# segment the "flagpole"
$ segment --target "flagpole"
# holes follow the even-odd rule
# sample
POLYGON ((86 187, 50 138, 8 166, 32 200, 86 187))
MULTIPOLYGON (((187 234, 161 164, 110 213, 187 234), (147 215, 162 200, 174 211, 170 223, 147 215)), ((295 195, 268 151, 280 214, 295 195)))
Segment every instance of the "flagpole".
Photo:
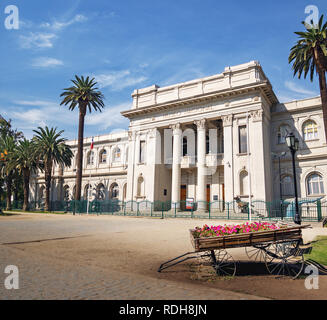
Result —
POLYGON ((251 186, 251 176, 250 172, 251 170, 250 153, 249 135, 249 120, 248 111, 247 113, 247 145, 248 169, 248 181, 249 199, 249 217, 250 223, 252 220, 252 209, 251 211, 252 205, 252 201, 251 197, 252 193, 251 186))
MULTIPOLYGON (((91 176, 92 169, 90 167, 90 172, 88 185, 87 200, 87 216, 89 213, 89 204, 90 192, 91 176)), ((93 136, 92 139, 90 149, 92 153, 93 147, 93 136)), ((94 161, 94 156, 93 158, 93 163, 94 161)))

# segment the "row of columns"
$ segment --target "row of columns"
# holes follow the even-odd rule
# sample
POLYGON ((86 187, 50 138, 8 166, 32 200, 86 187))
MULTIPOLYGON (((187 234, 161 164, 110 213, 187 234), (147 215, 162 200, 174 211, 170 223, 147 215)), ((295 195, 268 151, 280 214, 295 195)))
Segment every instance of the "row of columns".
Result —
MULTIPOLYGON (((206 173, 206 122, 205 118, 200 120, 194 121, 197 127, 197 179, 198 183, 197 188, 197 195, 198 207, 200 210, 206 208, 206 184, 207 180, 206 173)), ((176 207, 179 207, 180 197, 181 173, 182 142, 182 130, 180 124, 175 124, 171 126, 173 133, 173 151, 172 174, 172 202, 176 203, 176 207)))

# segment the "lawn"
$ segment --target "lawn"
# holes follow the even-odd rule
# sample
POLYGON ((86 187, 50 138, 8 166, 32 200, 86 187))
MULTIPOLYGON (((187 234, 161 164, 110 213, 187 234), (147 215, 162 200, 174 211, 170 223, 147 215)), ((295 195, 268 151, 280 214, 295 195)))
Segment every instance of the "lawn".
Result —
POLYGON ((327 266, 327 236, 318 236, 312 243, 312 251, 311 253, 304 256, 306 260, 311 259, 321 264, 322 265, 327 266))

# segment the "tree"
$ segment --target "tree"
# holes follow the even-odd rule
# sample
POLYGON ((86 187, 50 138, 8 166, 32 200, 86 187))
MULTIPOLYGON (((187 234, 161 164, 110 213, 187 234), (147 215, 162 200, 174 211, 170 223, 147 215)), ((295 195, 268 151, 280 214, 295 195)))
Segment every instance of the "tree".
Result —
POLYGON ((80 201, 81 197, 82 173, 83 153, 84 126, 84 122, 87 110, 91 113, 93 109, 101 112, 104 107, 104 97, 102 93, 95 87, 97 84, 94 78, 90 80, 88 76, 85 80, 83 76, 80 78, 76 75, 74 80, 70 80, 73 82, 74 86, 64 89, 64 92, 59 96, 64 97, 60 105, 69 105, 69 110, 73 111, 77 105, 79 109, 79 112, 78 145, 77 160, 76 187, 75 199, 80 201))
POLYGON ((12 208, 11 198, 12 194, 12 184, 14 172, 13 167, 12 169, 11 164, 13 152, 15 148, 15 141, 14 137, 9 135, 10 136, 2 137, 0 139, 0 147, 1 155, 0 153, 1 163, 1 174, 4 180, 6 187, 6 210, 11 210, 12 208))
POLYGON ((50 191, 52 176, 52 170, 54 165, 65 166, 70 166, 73 155, 70 147, 65 143, 66 139, 61 136, 64 131, 63 130, 56 132, 57 128, 53 128, 49 129, 47 126, 44 128, 38 127, 38 130, 33 130, 35 133, 33 140, 37 149, 39 159, 43 166, 45 175, 45 188, 46 192, 45 203, 45 210, 50 212, 50 191))
POLYGON ((312 20, 310 25, 302 21, 306 29, 306 32, 295 32, 300 38, 292 48, 288 59, 289 63, 293 63, 292 68, 294 71, 294 77, 297 73, 299 79, 303 73, 305 79, 310 72, 310 80, 313 81, 315 73, 319 75, 319 82, 322 104, 323 118, 325 130, 325 136, 327 141, 327 86, 326 82, 327 60, 327 22, 323 25, 323 14, 315 26, 312 20))
POLYGON ((31 174, 36 173, 37 169, 42 169, 42 165, 39 161, 38 149, 37 151, 36 146, 32 141, 25 139, 19 141, 14 151, 11 163, 11 167, 16 169, 23 177, 23 190, 24 195, 23 210, 28 212, 29 208, 29 188, 30 182, 29 184, 31 174))

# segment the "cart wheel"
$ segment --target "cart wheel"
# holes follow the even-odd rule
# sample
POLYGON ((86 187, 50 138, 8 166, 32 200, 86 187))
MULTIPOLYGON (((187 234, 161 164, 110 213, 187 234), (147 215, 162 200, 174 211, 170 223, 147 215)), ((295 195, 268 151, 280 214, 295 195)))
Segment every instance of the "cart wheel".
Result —
POLYGON ((218 276, 229 276, 233 277, 235 275, 236 271, 236 264, 234 260, 230 254, 225 250, 219 250, 215 252, 211 250, 211 258, 212 264, 218 276))
POLYGON ((249 260, 253 260, 256 262, 261 262, 265 261, 265 256, 266 254, 264 250, 265 249, 269 246, 269 244, 267 245, 255 245, 252 247, 245 247, 245 250, 249 260))
POLYGON ((302 250, 298 250, 299 242, 297 241, 289 241, 291 242, 274 243, 270 245, 267 249, 265 258, 265 262, 267 269, 270 274, 275 274, 281 277, 288 276, 293 278, 291 279, 296 279, 301 273, 303 269, 304 265, 304 260, 302 250))

